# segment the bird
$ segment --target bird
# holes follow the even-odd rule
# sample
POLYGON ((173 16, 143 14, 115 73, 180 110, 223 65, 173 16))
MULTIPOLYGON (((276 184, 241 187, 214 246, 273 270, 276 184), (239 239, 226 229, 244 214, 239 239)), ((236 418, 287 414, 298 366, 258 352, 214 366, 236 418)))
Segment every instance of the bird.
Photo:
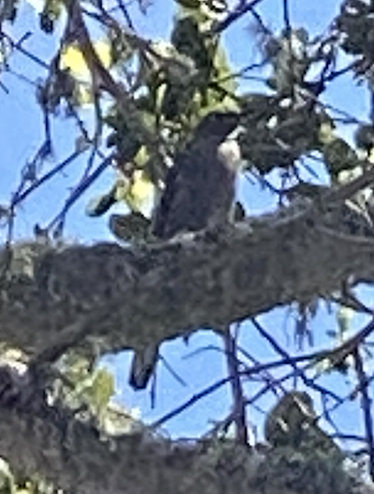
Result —
POLYGON ((156 238, 164 240, 172 238, 179 233, 200 231, 208 227, 225 223, 233 210, 235 195, 235 184, 237 169, 237 160, 229 158, 229 152, 222 151, 220 147, 231 133, 239 126, 239 114, 235 112, 212 112, 202 119, 195 129, 191 139, 184 149, 176 156, 174 164, 170 169, 166 178, 165 189, 155 213, 152 232, 156 238))
POLYGON ((291 447, 296 450, 313 451, 318 451, 329 455, 333 455, 337 458, 342 458, 342 451, 334 441, 318 424, 318 416, 315 410, 313 400, 307 392, 293 390, 285 393, 270 411, 265 419, 264 430, 265 438, 273 448, 287 447, 291 447))
POLYGON ((266 418, 264 426, 265 438, 271 445, 278 447, 290 444, 297 445, 301 442, 306 429, 315 419, 317 415, 315 414, 312 398, 306 392, 294 391, 290 391, 281 397, 269 413, 266 418))
MULTIPOLYGON (((214 111, 205 116, 197 125, 193 131, 190 139, 184 147, 176 154, 173 166, 169 168, 165 181, 165 186, 153 216, 151 231, 154 238, 164 242, 181 234, 189 232, 196 232, 230 222, 233 217, 235 209, 235 199, 236 179, 240 166, 240 155, 236 141, 230 141, 226 139, 240 126, 240 113, 233 111, 214 111)), ((150 379, 154 372, 159 357, 158 344, 155 343, 146 347, 143 351, 136 351, 131 366, 129 384, 136 390, 146 388, 150 379)))

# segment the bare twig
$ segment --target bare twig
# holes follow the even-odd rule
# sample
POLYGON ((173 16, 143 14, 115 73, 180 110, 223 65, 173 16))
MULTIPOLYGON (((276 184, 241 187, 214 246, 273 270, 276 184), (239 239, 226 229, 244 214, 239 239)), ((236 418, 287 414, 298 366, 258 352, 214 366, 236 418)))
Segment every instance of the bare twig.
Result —
POLYGON ((241 0, 236 8, 222 21, 217 24, 214 28, 214 33, 217 34, 223 31, 233 23, 238 20, 242 17, 247 13, 253 10, 255 6, 263 0, 253 0, 247 3, 246 1, 241 0))
MULTIPOLYGON (((301 379, 306 386, 311 388, 323 394, 332 397, 336 402, 341 403, 342 401, 340 397, 330 390, 323 387, 318 384, 312 379, 308 378, 305 373, 305 370, 298 367, 295 361, 279 344, 274 337, 261 326, 256 319, 252 319, 252 322, 261 335, 267 340, 276 351, 280 355, 285 359, 294 370, 296 376, 301 378, 301 379)), ((326 357, 327 352, 318 352, 317 355, 323 355, 326 357)))
POLYGON ((369 470, 372 481, 374 479, 374 438, 373 425, 372 404, 372 400, 370 397, 368 389, 368 379, 364 369, 363 361, 358 346, 353 350, 352 354, 354 362, 354 366, 356 371, 360 387, 361 405, 363 413, 365 433, 369 458, 369 470))
POLYGON ((245 402, 241 380, 239 373, 239 362, 237 356, 236 338, 231 334, 230 327, 227 327, 222 336, 224 343, 227 362, 228 372, 230 379, 233 398, 233 419, 236 426, 236 436, 239 443, 244 444, 248 444, 248 438, 245 402))

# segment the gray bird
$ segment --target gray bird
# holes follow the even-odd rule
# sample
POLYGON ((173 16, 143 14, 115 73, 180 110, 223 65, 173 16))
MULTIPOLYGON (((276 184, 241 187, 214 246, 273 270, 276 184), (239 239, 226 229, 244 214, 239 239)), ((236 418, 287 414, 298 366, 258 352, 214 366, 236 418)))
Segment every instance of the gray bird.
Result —
MULTIPOLYGON (((240 163, 240 157, 237 146, 234 141, 228 145, 227 137, 239 126, 240 114, 235 112, 212 112, 202 119, 193 132, 191 138, 183 150, 175 156, 174 164, 169 170, 166 178, 164 190, 154 214, 152 230, 153 236, 161 240, 168 240, 181 233, 198 231, 228 222, 233 217, 235 202, 235 190, 236 178, 240 163)), ((136 352, 132 362, 130 377, 130 385, 135 389, 144 389, 153 373, 158 359, 158 344, 147 346, 144 352, 136 352)))
POLYGON ((237 160, 229 160, 228 153, 220 152, 220 146, 237 127, 239 123, 239 114, 234 112, 221 113, 213 112, 204 118, 195 129, 191 139, 183 151, 176 156, 175 161, 166 178, 165 189, 155 213, 153 227, 153 235, 164 240, 169 239, 182 232, 195 232, 211 226, 226 223, 234 205, 237 160))
POLYGON ((294 450, 315 451, 333 455, 342 459, 342 451, 334 441, 318 424, 318 417, 314 408, 314 404, 312 399, 307 392, 293 390, 288 392, 282 396, 266 417, 264 428, 265 439, 275 448, 291 446, 294 450))

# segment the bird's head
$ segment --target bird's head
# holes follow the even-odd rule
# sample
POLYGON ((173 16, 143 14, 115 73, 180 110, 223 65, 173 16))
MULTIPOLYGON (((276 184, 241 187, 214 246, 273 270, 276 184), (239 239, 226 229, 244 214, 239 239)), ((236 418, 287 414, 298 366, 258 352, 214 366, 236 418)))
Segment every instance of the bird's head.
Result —
POLYGON ((240 122, 240 113, 232 111, 222 112, 216 111, 210 113, 202 119, 193 132, 195 139, 208 139, 213 140, 218 144, 222 143, 238 126, 240 122))

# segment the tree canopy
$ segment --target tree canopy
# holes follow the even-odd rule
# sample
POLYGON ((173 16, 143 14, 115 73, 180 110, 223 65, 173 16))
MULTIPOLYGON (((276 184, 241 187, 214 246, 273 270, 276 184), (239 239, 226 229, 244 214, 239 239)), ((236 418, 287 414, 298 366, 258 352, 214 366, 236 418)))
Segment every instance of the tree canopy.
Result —
MULTIPOLYGON (((316 4, 314 16, 327 17, 313 25, 309 3, 286 0, 184 0, 124 3, 120 0, 44 0, 37 4, 22 0, 4 0, 0 4, 0 88, 2 105, 17 98, 34 107, 25 123, 7 114, 9 131, 27 139, 29 129, 39 126, 41 139, 33 156, 17 163, 17 142, 2 143, 6 152, 2 167, 3 182, 16 169, 16 190, 2 186, 0 209, 0 409, 0 489, 7 494, 60 491, 96 494, 103 492, 154 493, 365 493, 372 492, 374 476, 373 375, 372 355, 374 312, 371 301, 374 278, 374 118, 373 77, 374 3, 370 0, 335 1, 335 10, 316 4), (107 355, 130 350, 139 355, 164 343, 181 337, 186 343, 194 333, 211 330, 220 341, 226 369, 210 387, 196 389, 178 408, 148 424, 127 403, 118 403, 114 376, 100 361, 107 355), (192 405, 225 386, 231 391, 230 414, 215 421, 205 435, 191 440, 170 438, 165 431, 169 420, 190 410, 192 405), (204 189, 210 171, 221 159, 241 164, 233 210, 227 207, 232 181, 222 187, 221 176, 204 189), (176 194, 176 186, 179 194, 170 234, 153 227, 176 194), (203 126, 213 116, 238 118, 235 134, 203 126), (292 321, 293 343, 284 344, 275 310, 280 308, 292 321), (42 202, 30 228, 19 227, 33 197, 42 202), (165 17, 170 31, 148 36, 139 19, 155 24, 165 17), (219 207, 225 193, 224 220, 211 225, 207 207, 219 207), (89 232, 77 240, 69 227, 71 217, 89 232), (253 212, 253 198, 268 196, 270 205, 253 212), (243 346, 240 334, 255 332, 257 344, 243 346), (261 421, 257 419, 262 397, 272 397, 261 421), (197 221, 188 219, 188 201, 195 201, 197 221), (258 342, 271 348, 273 358, 265 358, 258 342), (59 181, 66 174, 73 178, 68 188, 59 181), (213 147, 208 142, 213 133, 222 134, 213 147), (100 223, 102 238, 89 234, 100 223), (210 199, 200 193, 208 189, 210 199)), ((156 397, 160 387, 153 368, 149 396, 156 397)), ((178 383, 189 378, 178 375, 164 358, 158 357, 178 383)))

